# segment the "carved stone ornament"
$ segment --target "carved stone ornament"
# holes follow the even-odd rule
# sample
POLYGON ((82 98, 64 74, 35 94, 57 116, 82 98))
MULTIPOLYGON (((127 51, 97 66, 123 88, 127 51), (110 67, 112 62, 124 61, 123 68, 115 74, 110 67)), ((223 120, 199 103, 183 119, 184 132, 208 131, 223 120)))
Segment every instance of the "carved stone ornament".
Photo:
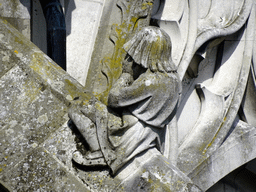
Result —
MULTIPOLYGON (((221 3, 216 1, 152 1, 124 1, 118 1, 117 6, 121 9, 122 17, 121 24, 112 26, 110 36, 115 45, 112 56, 102 60, 102 66, 101 73, 105 75, 106 86, 94 90, 96 97, 81 106, 70 111, 69 115, 89 145, 89 151, 85 156, 78 151, 74 152, 73 160, 77 163, 86 167, 105 165, 110 167, 113 176, 118 176, 118 172, 129 166, 144 152, 143 158, 150 150, 157 149, 153 152, 164 162, 170 162, 182 171, 188 175, 207 158, 221 146, 232 130, 232 124, 235 120, 243 97, 251 63, 253 42, 254 11, 252 11, 252 1, 226 1, 221 3), (185 120, 182 114, 191 116, 187 110, 194 106, 201 106, 198 114, 193 114, 189 124, 180 122, 185 120), (191 97, 198 93, 198 104, 190 103, 191 97), (179 136, 179 124, 183 124, 181 128, 183 133, 179 136), (148 18, 153 18, 152 22, 154 26, 150 26, 148 18), (183 80, 183 93, 180 80, 183 80), (200 9, 203 5, 206 9, 200 9), (160 153, 166 157, 160 157, 160 153), (179 118, 177 123, 177 113, 179 118)), ((96 81, 104 81, 104 78, 100 77, 96 81)))
POLYGON ((5 20, 0 19, 0 77, 0 163, 0 191, 160 191, 179 191, 184 192, 215 191, 211 187, 224 177, 223 182, 241 191, 252 191, 256 189, 255 181, 256 175, 255 168, 249 168, 249 161, 256 159, 256 119, 256 92, 255 71, 256 55, 255 32, 256 28, 255 1, 250 0, 105 0, 101 20, 90 63, 86 84, 82 86, 14 28, 5 20), (252 179, 234 180, 243 171, 247 171, 252 179), (239 166, 241 170, 232 174, 239 166))

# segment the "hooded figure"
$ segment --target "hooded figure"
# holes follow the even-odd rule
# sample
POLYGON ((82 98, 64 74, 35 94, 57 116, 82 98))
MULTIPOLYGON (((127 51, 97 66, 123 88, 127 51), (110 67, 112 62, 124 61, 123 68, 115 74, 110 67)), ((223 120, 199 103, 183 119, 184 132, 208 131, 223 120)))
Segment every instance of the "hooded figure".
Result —
MULTIPOLYGON (((103 111, 104 105, 95 100, 94 104, 95 108, 100 104, 101 112, 94 111, 96 118, 90 118, 95 120, 97 136, 99 143, 99 151, 102 152, 102 156, 98 155, 97 158, 91 158, 97 165, 97 161, 102 163, 102 158, 111 169, 113 174, 126 163, 140 153, 155 147, 162 153, 163 150, 166 126, 171 120, 175 114, 181 88, 181 83, 176 71, 176 67, 173 63, 170 56, 171 50, 171 42, 169 37, 162 29, 155 27, 145 27, 124 45, 127 55, 123 65, 127 65, 126 68, 132 68, 130 73, 123 72, 119 79, 115 83, 110 90, 108 98, 108 107, 114 109, 122 110, 121 118, 116 117, 113 113, 106 112, 106 107, 103 111)), ((82 155, 76 154, 73 158, 77 163, 85 165, 92 164, 89 157, 84 157, 91 162, 87 163, 78 157, 82 155)), ((83 110, 86 116, 86 110, 83 110)))

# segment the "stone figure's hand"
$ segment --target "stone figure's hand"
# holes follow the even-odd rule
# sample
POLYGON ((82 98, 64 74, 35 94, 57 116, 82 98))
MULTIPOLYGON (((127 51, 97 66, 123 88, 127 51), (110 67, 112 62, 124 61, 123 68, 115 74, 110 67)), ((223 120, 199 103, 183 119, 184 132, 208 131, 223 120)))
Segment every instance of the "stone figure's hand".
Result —
POLYGON ((95 151, 99 150, 99 146, 96 133, 96 129, 95 124, 90 120, 92 119, 88 118, 83 112, 84 110, 85 109, 78 106, 72 106, 69 110, 68 114, 70 119, 71 119, 76 126, 79 131, 84 138, 87 142, 91 151, 95 151))
MULTIPOLYGON (((116 106, 118 101, 118 97, 120 96, 119 94, 121 93, 120 90, 130 86, 134 81, 132 76, 130 75, 132 74, 126 73, 122 73, 122 74, 118 80, 116 82, 111 89, 111 90, 108 96, 108 105, 114 107, 112 106, 116 106)), ((124 94, 123 96, 125 96, 124 94)))
POLYGON ((132 76, 128 73, 123 73, 113 86, 110 93, 109 93, 108 97, 111 97, 109 98, 108 99, 108 105, 114 106, 112 105, 117 102, 118 99, 116 97, 114 100, 115 95, 120 93, 119 90, 125 88, 125 87, 129 87, 134 81, 132 76), (112 94, 113 93, 114 93, 116 94, 112 94))
POLYGON ((132 76, 128 73, 123 73, 116 83, 114 85, 110 91, 109 95, 108 96, 108 105, 115 108, 128 106, 146 98, 150 96, 148 87, 152 87, 152 85, 150 86, 145 87, 145 77, 142 77, 142 76, 134 81, 132 76))
POLYGON ((133 82, 134 81, 132 76, 128 73, 123 73, 117 81, 116 84, 119 88, 119 86, 124 87, 130 86, 133 82))

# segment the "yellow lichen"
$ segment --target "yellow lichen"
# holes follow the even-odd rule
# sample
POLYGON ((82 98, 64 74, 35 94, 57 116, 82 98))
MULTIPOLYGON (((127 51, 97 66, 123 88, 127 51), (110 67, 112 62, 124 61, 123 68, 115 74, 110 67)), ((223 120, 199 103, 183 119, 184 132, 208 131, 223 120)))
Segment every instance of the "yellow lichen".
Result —
MULTIPOLYGON (((131 3, 135 3, 136 4, 132 4, 137 7, 141 6, 143 11, 143 9, 149 9, 154 4, 151 2, 146 2, 136 6, 137 2, 132 2, 128 3, 127 8, 123 13, 123 18, 125 18, 119 26, 115 24, 114 29, 117 36, 117 40, 115 42, 115 46, 113 54, 111 58, 104 57, 106 61, 108 59, 107 65, 109 69, 111 72, 111 74, 107 74, 108 84, 103 91, 99 93, 96 91, 92 92, 98 100, 107 105, 107 100, 109 92, 112 86, 115 82, 120 76, 122 72, 122 61, 123 61, 126 54, 125 49, 124 51, 123 46, 126 42, 128 37, 138 30, 139 23, 141 23, 142 22, 138 22, 139 18, 138 15, 134 14, 134 10, 130 10, 132 6, 131 3), (110 77, 108 76, 111 75, 110 77)), ((96 79, 96 81, 98 85, 104 85, 104 84, 100 82, 107 80, 100 75, 98 77, 98 83, 96 79)))
POLYGON ((19 37, 15 37, 15 42, 20 43, 18 44, 23 44, 23 42, 19 37))
POLYGON ((149 179, 148 180, 149 183, 153 183, 153 180, 149 179))
POLYGON ((217 132, 214 136, 212 140, 205 148, 202 153, 203 154, 205 154, 207 152, 208 148, 210 148, 216 139, 218 135, 219 131, 220 133, 221 128, 226 120, 228 118, 224 117, 222 124, 221 123, 220 127, 217 132))

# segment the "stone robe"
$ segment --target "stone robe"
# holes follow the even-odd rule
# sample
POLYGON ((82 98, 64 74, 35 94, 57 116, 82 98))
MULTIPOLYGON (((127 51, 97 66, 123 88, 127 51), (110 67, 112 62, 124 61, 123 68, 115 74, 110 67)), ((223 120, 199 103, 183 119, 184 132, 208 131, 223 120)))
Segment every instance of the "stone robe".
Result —
POLYGON ((108 140, 111 145, 105 146, 100 145, 106 159, 114 174, 126 163, 134 157, 150 148, 156 147, 161 153, 163 150, 166 126, 171 120, 173 118, 178 101, 179 95, 181 92, 181 83, 176 73, 172 73, 152 72, 148 69, 145 73, 141 74, 134 82, 128 73, 122 75, 111 89, 109 95, 108 106, 114 108, 123 108, 123 116, 120 123, 115 123, 120 120, 112 115, 109 116, 108 131, 108 140), (111 155, 112 153, 112 158, 108 159, 111 155))

